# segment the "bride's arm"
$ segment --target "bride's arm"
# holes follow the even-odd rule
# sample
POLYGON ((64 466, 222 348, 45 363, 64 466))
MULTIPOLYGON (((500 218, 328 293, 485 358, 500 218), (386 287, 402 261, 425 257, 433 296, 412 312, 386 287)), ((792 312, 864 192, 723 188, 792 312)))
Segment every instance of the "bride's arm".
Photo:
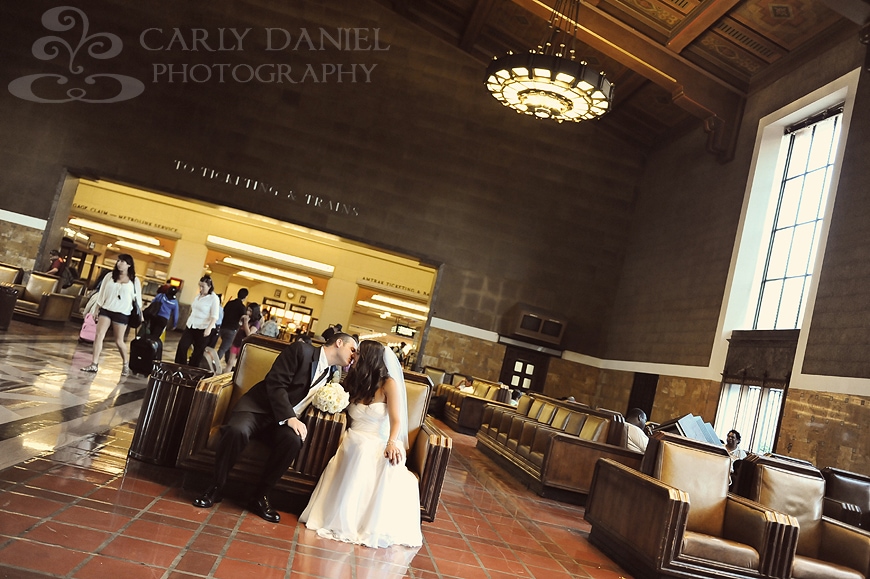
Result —
POLYGON ((386 397, 387 409, 390 425, 390 435, 385 450, 385 457, 390 460, 391 464, 401 464, 404 460, 404 449, 398 439, 401 430, 402 412, 398 388, 398 384, 393 378, 387 378, 382 387, 386 397))

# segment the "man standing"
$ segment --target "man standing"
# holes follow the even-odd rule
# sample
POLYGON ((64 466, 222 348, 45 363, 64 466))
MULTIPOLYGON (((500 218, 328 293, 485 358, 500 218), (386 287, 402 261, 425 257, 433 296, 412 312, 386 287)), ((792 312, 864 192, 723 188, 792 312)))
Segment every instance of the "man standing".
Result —
POLYGON ((232 344, 235 335, 240 325, 240 321, 246 310, 245 300, 249 293, 248 288, 241 288, 238 292, 237 298, 227 302, 223 309, 223 318, 220 323, 220 334, 221 342, 217 353, 219 359, 224 360, 232 344))
POLYGON ((335 333, 323 347, 316 347, 302 341, 293 342, 279 354, 265 378, 239 399, 222 431, 216 454, 214 481, 204 494, 192 502, 195 507, 207 508, 222 500, 222 492, 227 480, 228 474, 252 436, 263 433, 270 439, 271 453, 264 467, 260 482, 249 505, 250 510, 269 522, 277 523, 281 520, 278 513, 270 504, 268 495, 297 456, 307 435, 307 427, 296 415, 302 411, 300 404, 313 386, 328 382, 333 372, 351 363, 357 348, 357 343, 349 334, 335 333))

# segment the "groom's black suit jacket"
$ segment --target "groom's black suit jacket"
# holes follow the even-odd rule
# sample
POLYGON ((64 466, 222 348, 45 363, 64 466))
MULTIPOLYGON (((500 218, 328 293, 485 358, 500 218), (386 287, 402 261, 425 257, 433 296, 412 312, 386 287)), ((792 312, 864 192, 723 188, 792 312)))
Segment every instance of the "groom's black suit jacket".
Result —
MULTIPOLYGON (((238 402, 233 411, 244 411, 267 414, 271 413, 277 423, 296 416, 293 407, 305 397, 313 381, 312 369, 316 368, 320 355, 320 347, 315 347, 302 341, 296 341, 289 345, 279 354, 265 378, 253 386, 238 402)), ((325 370, 318 368, 318 374, 325 370)), ((330 368, 330 375, 335 368, 330 368)))

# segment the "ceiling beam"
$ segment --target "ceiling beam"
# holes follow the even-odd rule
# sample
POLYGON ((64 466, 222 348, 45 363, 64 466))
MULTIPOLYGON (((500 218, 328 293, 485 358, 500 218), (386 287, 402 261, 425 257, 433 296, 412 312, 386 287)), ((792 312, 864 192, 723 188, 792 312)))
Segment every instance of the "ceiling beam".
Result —
MULTIPOLYGON (((745 101, 745 94, 677 54, 595 7, 582 2, 576 36, 579 40, 606 55, 667 90, 675 104, 697 118, 702 119, 708 135, 707 150, 717 155, 722 162, 730 161, 733 157, 737 134, 745 101)), ((548 21, 553 9, 539 0, 510 0, 544 20, 548 21)))
POLYGON ((674 52, 679 54, 687 46, 729 12, 741 0, 712 0, 712 1, 700 4, 696 9, 675 28, 667 43, 667 47, 674 52))
POLYGON ((471 52, 476 42, 482 31, 491 10, 496 0, 476 0, 472 13, 468 19, 466 26, 459 43, 460 48, 467 52, 471 52))

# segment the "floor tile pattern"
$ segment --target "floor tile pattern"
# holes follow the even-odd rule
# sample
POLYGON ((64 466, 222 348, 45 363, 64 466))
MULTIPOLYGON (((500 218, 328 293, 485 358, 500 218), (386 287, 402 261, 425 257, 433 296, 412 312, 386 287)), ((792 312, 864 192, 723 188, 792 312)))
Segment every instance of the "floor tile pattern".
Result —
POLYGON ((110 346, 96 376, 83 376, 79 369, 90 362, 89 348, 76 342, 77 328, 44 329, 15 321, 0 339, 0 578, 164 579, 257 577, 261 579, 475 578, 623 578, 628 576, 590 544, 582 508, 542 499, 528 490, 475 449, 475 438, 454 433, 454 448, 435 523, 423 523, 424 545, 420 548, 371 549, 322 539, 298 523, 295 513, 283 511, 281 523, 275 526, 251 514, 229 498, 210 510, 197 509, 189 505, 196 493, 185 488, 182 472, 126 458, 147 381, 140 377, 120 378, 120 357, 110 346))

